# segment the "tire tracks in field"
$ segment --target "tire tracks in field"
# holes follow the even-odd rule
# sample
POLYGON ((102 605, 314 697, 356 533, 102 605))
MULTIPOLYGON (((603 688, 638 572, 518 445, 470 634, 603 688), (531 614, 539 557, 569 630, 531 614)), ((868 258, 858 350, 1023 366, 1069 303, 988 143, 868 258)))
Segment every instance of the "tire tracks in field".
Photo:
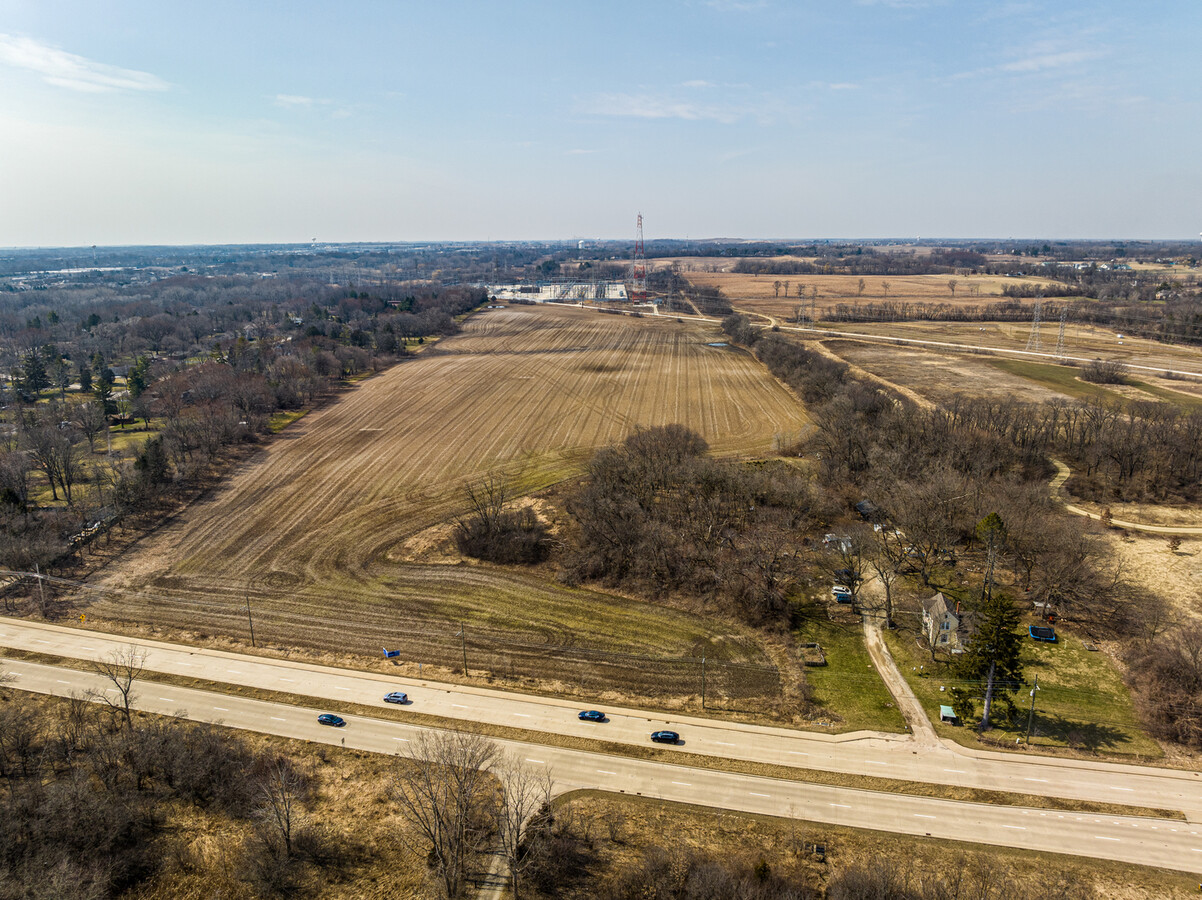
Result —
POLYGON ((288 632, 306 631, 335 647, 374 645, 381 631, 395 632, 397 621, 447 623, 459 614, 484 631, 554 646, 604 643, 636 653, 675 650, 672 635, 700 641, 716 629, 701 618, 658 608, 645 614, 627 600, 514 577, 503 570, 470 566, 411 566, 386 560, 387 551, 408 536, 447 519, 462 505, 462 485, 492 471, 522 471, 528 460, 553 461, 557 479, 574 459, 581 468, 590 450, 627 435, 636 426, 680 421, 699 429, 720 452, 769 448, 774 433, 799 426, 807 420, 792 395, 764 376, 754 361, 705 347, 701 331, 667 321, 635 320, 576 310, 518 308, 469 319, 463 334, 441 342, 448 352, 420 357, 369 379, 340 401, 305 417, 225 485, 109 567, 97 584, 105 589, 153 585, 154 601, 116 595, 96 602, 96 614, 243 635, 246 598, 288 632), (564 609, 586 597, 591 609, 587 632, 564 609))

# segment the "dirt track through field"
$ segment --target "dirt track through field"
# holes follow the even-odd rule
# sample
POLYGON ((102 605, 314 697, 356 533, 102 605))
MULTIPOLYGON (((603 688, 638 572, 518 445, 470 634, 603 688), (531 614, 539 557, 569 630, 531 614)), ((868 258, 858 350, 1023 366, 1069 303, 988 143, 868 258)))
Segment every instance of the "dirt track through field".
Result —
POLYGON ((676 655, 721 639, 730 660, 764 662, 746 632, 680 612, 565 586, 527 572, 472 565, 404 564, 388 560, 388 552, 403 541, 462 512, 464 486, 490 472, 504 472, 525 490, 537 490, 580 472, 594 449, 621 439, 639 426, 681 422, 701 432, 717 453, 768 453, 777 433, 796 433, 806 421, 798 402, 746 354, 708 345, 717 331, 664 319, 634 319, 560 307, 512 307, 472 317, 462 334, 362 384, 345 398, 298 421, 218 490, 108 567, 99 584, 116 592, 91 607, 94 617, 161 624, 176 629, 240 635, 246 631, 246 596, 277 641, 357 651, 383 643, 459 647, 453 631, 465 620, 473 634, 553 646, 607 647, 621 652, 676 655))

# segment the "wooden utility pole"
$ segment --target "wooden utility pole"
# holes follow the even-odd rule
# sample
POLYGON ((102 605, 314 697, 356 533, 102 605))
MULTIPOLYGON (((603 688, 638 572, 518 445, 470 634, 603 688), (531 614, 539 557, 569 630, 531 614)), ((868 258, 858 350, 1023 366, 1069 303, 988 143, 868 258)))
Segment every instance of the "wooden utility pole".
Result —
POLYGON ((44 593, 44 582, 40 572, 39 564, 35 563, 35 571, 38 581, 40 597, 40 607, 42 615, 45 616, 46 612, 46 605, 44 593))

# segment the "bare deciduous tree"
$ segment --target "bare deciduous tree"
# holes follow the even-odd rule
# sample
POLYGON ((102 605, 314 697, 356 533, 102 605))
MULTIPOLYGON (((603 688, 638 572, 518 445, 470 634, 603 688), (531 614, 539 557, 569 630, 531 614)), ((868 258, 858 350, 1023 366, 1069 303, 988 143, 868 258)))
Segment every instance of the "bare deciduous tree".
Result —
POLYGON ((287 758, 280 758, 268 767, 261 777, 257 786, 258 803, 256 809, 256 816, 264 828, 265 838, 270 846, 274 845, 283 850, 283 855, 290 858, 293 854, 293 831, 300 826, 302 813, 301 805, 307 786, 307 778, 287 758))
POLYGON ((102 676, 113 684, 113 688, 103 691, 92 691, 91 695, 122 714, 123 720, 127 728, 133 730, 131 711, 135 684, 142 673, 147 654, 145 650, 134 645, 129 645, 125 647, 111 652, 102 659, 91 663, 92 671, 102 676), (109 696, 113 691, 117 693, 117 697, 109 696))
POLYGON ((499 811, 499 837, 509 870, 513 899, 519 900, 523 874, 536 860, 540 847, 529 839, 531 830, 537 828, 550 817, 553 783, 550 772, 546 767, 535 770, 513 757, 506 757, 494 770, 501 783, 502 795, 499 811))
POLYGON ((485 846, 496 828, 498 810, 495 783, 487 771, 498 759, 499 751, 496 744, 479 735, 454 732, 422 732, 408 744, 390 791, 393 801, 412 830, 403 830, 401 838, 428 859, 447 897, 456 898, 462 892, 468 861, 485 846))
POLYGON ((80 431, 88 440, 90 452, 95 452, 95 440, 97 436, 104 432, 108 425, 107 418, 101 405, 95 402, 87 402, 82 404, 76 409, 75 422, 80 431))

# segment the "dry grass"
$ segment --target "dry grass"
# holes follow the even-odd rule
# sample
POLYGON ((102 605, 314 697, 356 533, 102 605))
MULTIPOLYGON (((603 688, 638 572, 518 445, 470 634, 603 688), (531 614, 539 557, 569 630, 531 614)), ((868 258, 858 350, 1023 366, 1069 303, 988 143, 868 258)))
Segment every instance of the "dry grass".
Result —
POLYGON ((864 292, 859 291, 860 275, 753 275, 728 272, 709 272, 696 270, 682 273, 690 282, 700 287, 717 287, 738 307, 784 319, 791 318, 797 305, 802 304, 808 312, 813 287, 819 289, 815 306, 820 316, 835 305, 889 301, 933 303, 948 303, 960 306, 972 306, 1003 301, 1003 287, 1027 284, 1041 286, 1053 283, 1050 279, 1030 278, 1009 278, 985 275, 962 276, 932 275, 863 276, 864 292), (798 286, 804 286, 805 300, 798 299, 798 286), (956 282, 955 295, 950 290, 947 283, 954 278, 956 282), (787 280, 789 296, 785 296, 784 284, 787 280), (973 287, 979 292, 974 296, 970 293, 973 287), (774 285, 781 282, 779 293, 774 285))
POLYGON ((632 319, 561 307, 513 307, 472 317, 462 333, 362 384, 339 401, 294 423, 225 484, 105 568, 94 582, 107 592, 89 608, 89 620, 119 628, 122 622, 146 623, 195 635, 245 635, 248 596, 263 640, 357 654, 400 646, 406 659, 450 664, 461 621, 476 639, 654 655, 687 656, 693 647, 722 643, 729 660, 765 661, 750 630, 596 591, 570 589, 535 571, 478 566, 402 562, 405 542, 464 510, 463 486, 494 471, 508 475, 519 493, 532 493, 580 473, 592 452, 642 426, 678 422, 699 430, 719 454, 770 453, 776 433, 796 432, 806 419, 797 401, 745 354, 708 347, 714 331, 670 320, 632 319))
MULTIPOLYGON (((386 791, 401 762, 392 757, 249 732, 238 732, 238 739, 257 753, 287 756, 314 780, 311 799, 301 807, 297 828, 318 829, 330 858, 323 866, 304 861, 297 865, 298 884, 287 896, 327 900, 356 900, 360 898, 433 897, 437 894, 428 888, 422 859, 415 858, 398 839, 406 825, 394 812, 386 791)), ((161 866, 158 871, 122 897, 132 900, 200 900, 217 897, 229 900, 252 900, 263 895, 244 876, 244 857, 263 852, 250 821, 231 817, 216 807, 203 809, 190 804, 170 803, 159 808, 166 817, 159 842, 161 866)), ((51 713, 63 700, 34 694, 31 701, 51 713)), ((163 718, 136 712, 135 723, 163 718)))
POLYGON ((698 850, 718 859, 766 860, 775 872, 805 874, 812 885, 823 886, 838 869, 884 861, 900 868, 954 872, 968 862, 986 860, 1005 869, 1035 896, 1039 896, 1050 873, 1063 874, 1073 882, 1091 885, 1099 896, 1121 900, 1173 900, 1198 895, 1196 877, 1127 864, 1014 849, 907 836, 751 814, 725 812, 644 798, 620 797, 594 792, 579 792, 560 800, 591 834, 599 861, 588 888, 604 882, 616 868, 638 861, 645 846, 698 850), (825 846, 824 861, 810 851, 814 843, 825 846))

